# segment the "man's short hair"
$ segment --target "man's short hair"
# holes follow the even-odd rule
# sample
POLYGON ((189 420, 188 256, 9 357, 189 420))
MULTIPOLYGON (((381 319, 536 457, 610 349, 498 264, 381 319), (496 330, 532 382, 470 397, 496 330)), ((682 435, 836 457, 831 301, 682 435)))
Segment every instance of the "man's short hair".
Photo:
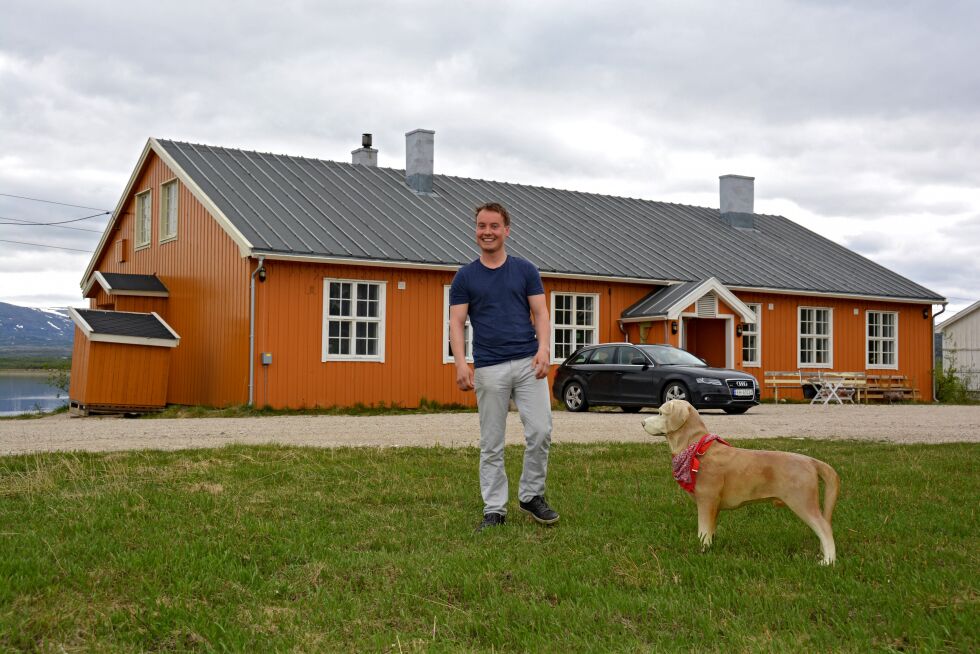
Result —
POLYGON ((510 226, 510 217, 508 212, 504 206, 495 202, 489 202, 475 208, 475 217, 477 217, 482 210, 499 213, 503 218, 505 226, 510 226))

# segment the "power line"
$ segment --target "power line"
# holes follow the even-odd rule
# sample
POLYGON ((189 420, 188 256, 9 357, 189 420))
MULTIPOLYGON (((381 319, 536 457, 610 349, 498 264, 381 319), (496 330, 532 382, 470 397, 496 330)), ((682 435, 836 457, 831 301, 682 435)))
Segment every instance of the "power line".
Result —
POLYGON ((71 227, 60 225, 54 225, 23 219, 0 216, 0 220, 5 220, 18 221, 17 224, 23 224, 23 226, 52 226, 63 229, 64 229, 102 234, 104 230, 96 230, 83 228, 71 227))
MULTIPOLYGON (((53 204, 64 206, 94 210, 99 211, 103 211, 102 209, 93 207, 72 204, 53 201, 29 197, 3 193, 0 193, 0 196, 22 199, 38 202, 53 204)), ((106 210, 105 213, 111 213, 111 211, 106 210)))
MULTIPOLYGON (((63 225, 61 224, 76 222, 111 214, 110 210, 99 213, 79 218, 66 220, 47 223, 34 223, 34 225, 41 226, 63 225)), ((0 225, 18 225, 23 226, 23 223, 11 222, 0 222, 0 225)))
POLYGON ((23 242, 19 241, 7 240, 0 239, 0 243, 9 243, 48 248, 56 249, 79 252, 87 253, 91 253, 91 250, 86 250, 56 246, 47 245, 34 243, 23 242))

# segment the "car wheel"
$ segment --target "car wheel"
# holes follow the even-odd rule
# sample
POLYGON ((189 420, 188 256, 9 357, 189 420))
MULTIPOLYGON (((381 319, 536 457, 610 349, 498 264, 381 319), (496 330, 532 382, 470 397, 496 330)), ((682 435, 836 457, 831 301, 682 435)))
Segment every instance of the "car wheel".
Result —
POLYGON ((563 394, 564 404, 569 411, 576 412, 587 411, 589 406, 584 389, 580 383, 576 382, 572 382, 565 386, 563 394))
POLYGON ((749 407, 723 407, 724 412, 728 414, 735 415, 743 414, 747 411, 749 407))
POLYGON ((625 413, 636 413, 640 411, 643 407, 635 406, 620 406, 621 410, 625 413))
POLYGON ((665 403, 671 400, 685 400, 690 401, 687 387, 683 383, 675 381, 668 383, 666 387, 664 388, 662 401, 665 403))

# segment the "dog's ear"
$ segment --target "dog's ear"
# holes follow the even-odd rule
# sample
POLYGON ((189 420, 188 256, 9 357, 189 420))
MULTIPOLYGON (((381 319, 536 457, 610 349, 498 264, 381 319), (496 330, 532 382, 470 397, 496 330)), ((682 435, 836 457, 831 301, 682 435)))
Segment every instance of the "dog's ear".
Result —
POLYGON ((692 406, 686 402, 677 400, 671 400, 660 408, 660 412, 665 418, 665 425, 668 433, 674 432, 681 428, 687 420, 692 406))

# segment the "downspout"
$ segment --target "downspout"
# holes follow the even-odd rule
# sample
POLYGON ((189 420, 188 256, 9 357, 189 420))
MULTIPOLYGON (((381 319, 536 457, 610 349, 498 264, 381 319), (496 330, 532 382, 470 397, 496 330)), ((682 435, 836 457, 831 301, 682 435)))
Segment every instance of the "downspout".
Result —
POLYGON ((936 368, 936 361, 935 356, 936 352, 935 343, 935 337, 936 317, 941 314, 946 310, 947 304, 943 304, 941 310, 937 313, 931 315, 931 330, 930 334, 932 355, 931 360, 931 368, 933 372, 932 377, 932 387, 933 403, 938 402, 937 393, 936 368))
POLYGON ((264 260, 264 256, 259 256, 257 268, 251 273, 250 286, 250 323, 249 346, 249 378, 248 405, 253 407, 254 389, 254 363, 255 341, 255 298, 256 276, 263 270, 264 260))
POLYGON ((625 342, 629 342, 629 338, 628 331, 624 328, 624 324, 622 319, 617 319, 617 325, 621 333, 623 334, 625 342))

